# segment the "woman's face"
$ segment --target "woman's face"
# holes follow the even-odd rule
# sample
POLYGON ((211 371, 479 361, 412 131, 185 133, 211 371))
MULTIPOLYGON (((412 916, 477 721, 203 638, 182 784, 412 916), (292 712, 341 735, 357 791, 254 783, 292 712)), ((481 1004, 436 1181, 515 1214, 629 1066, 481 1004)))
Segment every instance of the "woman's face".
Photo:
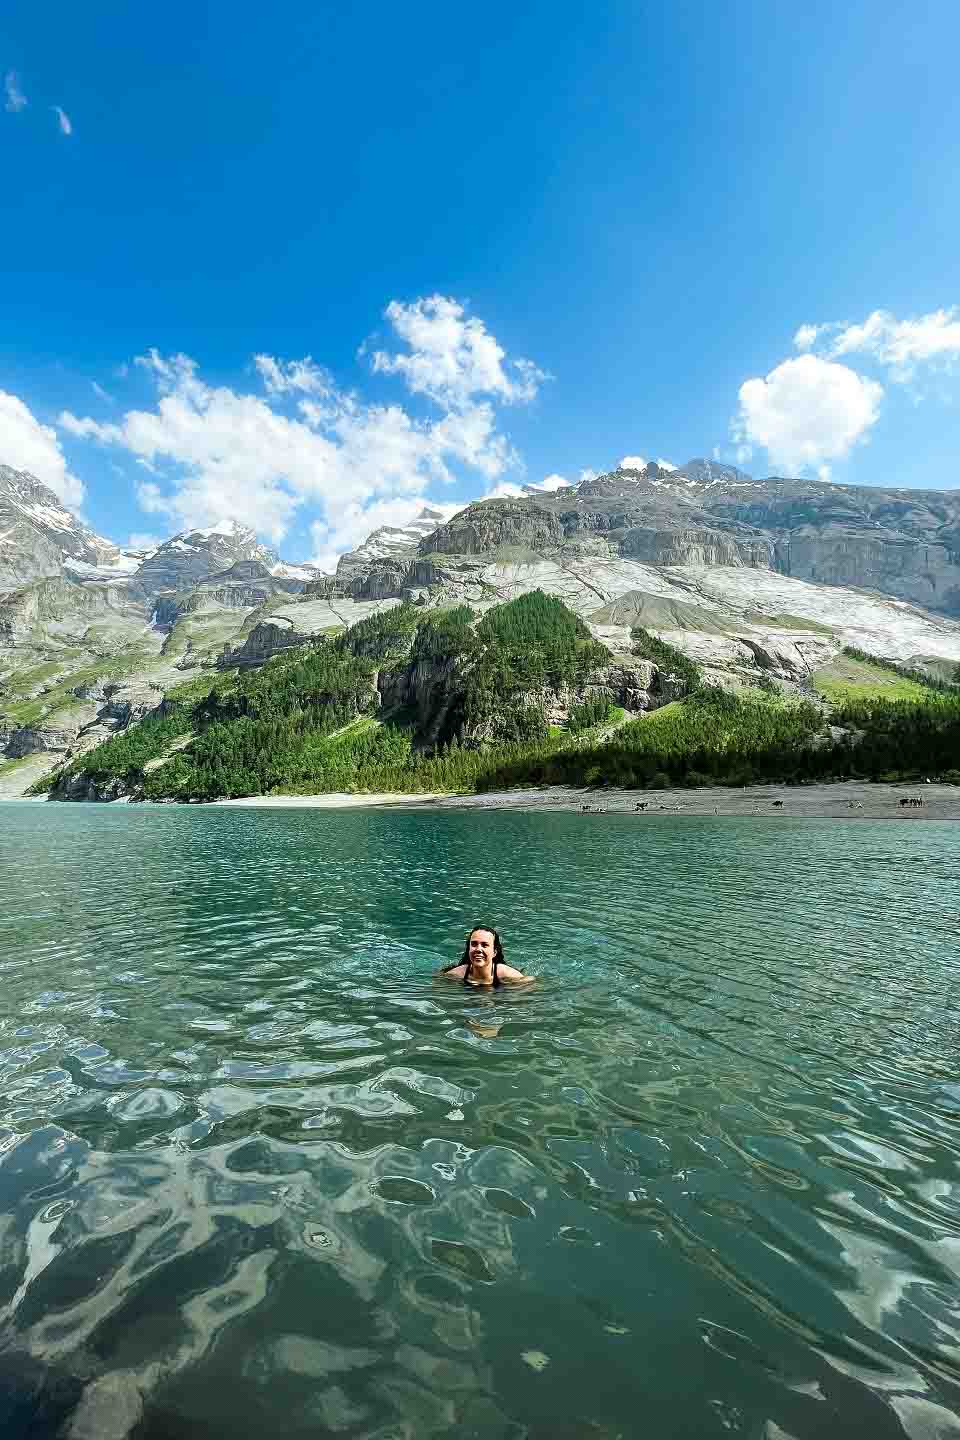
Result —
POLYGON ((495 948, 495 942, 493 933, 485 929, 477 929, 470 934, 469 941, 469 958, 471 963, 486 968, 493 960, 495 948))

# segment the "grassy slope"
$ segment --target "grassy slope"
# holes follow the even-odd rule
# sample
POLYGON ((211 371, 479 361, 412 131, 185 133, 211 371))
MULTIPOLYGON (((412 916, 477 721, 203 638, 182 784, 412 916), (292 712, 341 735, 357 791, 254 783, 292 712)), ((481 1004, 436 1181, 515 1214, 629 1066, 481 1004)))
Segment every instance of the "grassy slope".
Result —
POLYGON ((815 689, 826 699, 835 704, 841 704, 848 701, 877 699, 922 702, 930 698, 931 691, 915 681, 899 676, 895 672, 851 657, 841 653, 828 665, 815 672, 811 678, 815 689))
POLYGON ((185 653, 188 641, 192 642, 192 647, 195 652, 205 655, 219 654, 226 642, 233 642, 241 626, 245 612, 226 609, 207 609, 183 615, 178 618, 163 647, 163 654, 166 659, 173 660, 185 653))
POLYGON ((84 772, 100 778, 126 774, 131 765, 145 773, 151 773, 160 767, 191 739, 193 734, 193 707, 213 693, 228 690, 236 675, 235 671, 205 672, 166 691, 163 698, 170 713, 163 717, 153 714, 111 737, 63 767, 40 777, 31 788, 31 793, 41 793, 51 788, 60 776, 84 772))
POLYGON ((147 647, 135 645, 124 648, 111 656, 90 660, 87 651, 81 663, 70 663, 69 659, 40 661, 7 677, 3 684, 3 693, 0 697, 0 716, 18 726, 29 726, 42 721, 51 724, 66 720, 79 703, 74 691, 78 686, 94 684, 97 680, 119 681, 143 672, 156 657, 147 647), (45 688, 42 694, 31 696, 30 692, 42 684, 45 688))
POLYGON ((0 782, 14 776, 25 768, 33 757, 28 756, 19 758, 6 760, 0 760, 0 782))

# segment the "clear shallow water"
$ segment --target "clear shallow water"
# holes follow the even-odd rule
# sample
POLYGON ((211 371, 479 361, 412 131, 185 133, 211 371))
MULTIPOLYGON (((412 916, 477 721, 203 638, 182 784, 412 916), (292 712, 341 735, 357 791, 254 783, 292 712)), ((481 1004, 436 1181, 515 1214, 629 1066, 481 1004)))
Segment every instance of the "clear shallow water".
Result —
POLYGON ((0 1434, 165 1440, 261 1437, 660 1437, 936 1437, 960 1435, 960 1010, 960 826, 766 820, 656 820, 552 814, 261 811, 2 805, 0 817, 0 1434), (480 995, 431 981, 476 916, 501 924, 509 958, 546 977, 534 991, 480 995))

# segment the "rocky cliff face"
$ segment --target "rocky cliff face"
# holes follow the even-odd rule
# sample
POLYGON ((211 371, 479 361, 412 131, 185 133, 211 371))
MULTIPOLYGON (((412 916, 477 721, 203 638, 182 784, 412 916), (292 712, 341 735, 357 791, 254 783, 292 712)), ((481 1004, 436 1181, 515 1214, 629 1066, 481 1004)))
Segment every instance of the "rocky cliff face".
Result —
POLYGON ((23 725, 0 723, 0 754, 6 759, 17 759, 34 754, 46 754, 64 760, 78 755, 149 714, 162 703, 162 693, 151 686, 137 681, 106 683, 99 681, 92 684, 77 686, 75 692, 76 704, 54 716, 23 725))
POLYGON ((339 567, 335 577, 328 577, 308 587, 308 594, 318 598, 350 598, 356 600, 377 600, 399 596, 410 564, 408 559, 376 558, 366 561, 359 560, 357 551, 351 557, 351 565, 339 567))
MULTIPOLYGON (((233 609, 250 610, 264 605, 275 596, 297 594, 305 588, 304 580, 273 573, 260 559, 239 560, 225 570, 211 575, 196 584, 176 605, 177 613, 191 613, 212 605, 233 609)), ((172 596, 168 593, 159 598, 169 605, 172 596)))
MULTIPOLYGON (((442 659, 415 659, 406 665, 384 670, 376 678, 378 705, 386 712, 400 708, 414 714, 418 748, 430 753, 454 729, 460 729, 461 716, 457 713, 467 671, 462 660, 446 657, 442 659)), ((524 704, 536 708, 549 724, 565 724, 573 708, 599 694, 634 714, 658 708, 685 693, 685 683, 648 660, 612 656, 609 664, 596 670, 577 685, 568 684, 528 691, 522 698, 524 704)), ((499 716, 493 715, 463 734, 464 744, 473 745, 498 738, 499 716)))
POLYGON ((262 621, 252 627, 242 644, 235 647, 225 646, 218 662, 221 669, 259 667, 282 650, 293 646, 305 644, 312 636, 312 632, 298 630, 286 619, 274 621, 262 621))
POLYGON ((620 554, 650 565, 659 566, 694 565, 704 567, 731 566, 765 567, 771 564, 774 546, 767 541, 726 534, 717 529, 684 528, 675 530, 638 527, 626 529, 620 540, 620 554))
POLYGON ((79 722, 70 728, 56 727, 40 725, 19 727, 7 733, 3 754, 6 759, 18 759, 33 754, 49 754, 65 757, 70 751, 80 732, 79 722))
POLYGON ((421 543, 420 555, 494 555, 501 546, 513 546, 546 555, 574 554, 571 546, 589 539, 606 555, 627 557, 652 566, 745 567, 767 569, 815 583, 869 588, 951 614, 960 614, 960 491, 930 492, 833 485, 825 482, 773 478, 759 482, 733 468, 697 459, 672 472, 651 464, 642 471, 616 471, 580 485, 575 492, 485 502, 465 509, 421 543))
POLYGON ((564 542, 564 528, 559 517, 534 500, 517 498, 486 501, 470 505, 423 540, 418 548, 421 555, 450 554, 471 556, 490 553, 503 546, 542 551, 555 549, 564 542))
POLYGON ((854 586, 878 591, 923 604, 928 608, 960 616, 960 553, 945 545, 928 543, 894 534, 878 536, 808 529, 795 532, 777 543, 776 568, 785 574, 823 584, 854 586))
POLYGON ((414 713, 416 731, 419 737, 419 748, 428 751, 433 749, 450 725, 452 708, 456 703, 462 687, 462 671, 459 661, 450 659, 439 661, 416 661, 404 666, 380 672, 376 679, 378 705, 385 710, 403 708, 414 713))
POLYGON ((127 797, 130 792, 129 787, 121 777, 101 779, 82 773, 61 776, 50 791, 50 799, 60 801, 98 802, 103 803, 127 797))
POLYGON ((0 595, 0 650, 18 647, 39 636, 47 636, 61 641, 79 637, 99 618, 115 616, 133 623, 143 618, 142 608, 132 601, 124 584, 90 584, 80 586, 61 576, 46 578, 20 589, 0 595))

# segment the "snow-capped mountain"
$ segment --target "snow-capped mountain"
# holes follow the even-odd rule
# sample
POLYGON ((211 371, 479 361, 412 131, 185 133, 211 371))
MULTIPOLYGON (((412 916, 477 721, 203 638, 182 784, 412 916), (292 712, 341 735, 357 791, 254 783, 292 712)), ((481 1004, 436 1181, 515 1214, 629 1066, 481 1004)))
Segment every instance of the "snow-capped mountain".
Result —
POLYGON ((189 590, 210 576, 226 571, 236 562, 242 560, 257 560, 271 571, 281 563, 276 552, 259 542, 255 531, 234 521, 226 520, 215 525, 181 532, 166 540, 142 560, 131 581, 134 588, 151 597, 161 592, 189 590))
POLYGON ((421 540, 434 531, 462 506, 455 505, 426 506, 404 527, 384 526, 374 530, 358 548, 350 554, 366 561, 399 558, 405 558, 415 552, 421 540))
POLYGON ((53 492, 28 473, 0 464, 0 590, 11 590, 37 579, 67 575, 73 578, 124 579, 137 569, 142 559, 142 554, 124 550, 97 534, 67 509, 53 492))
POLYGON ((455 504, 435 506, 424 506, 406 526, 382 526, 372 532, 357 549, 340 555, 332 583, 333 593, 356 595, 372 599, 386 586, 387 590, 405 570, 416 555, 420 544, 449 519, 461 507, 455 504), (387 579, 369 584, 370 573, 378 573, 387 579))
MULTIPOLYGON (((184 592, 243 561, 256 561, 279 582, 295 582, 284 588, 293 589, 317 579, 321 572, 311 564, 292 565, 281 560, 274 550, 260 543, 254 531, 232 520, 180 532, 152 548, 136 549, 120 546, 93 531, 65 507, 54 493, 30 474, 0 464, 0 595, 44 579, 62 579, 84 585, 104 583, 127 588, 133 601, 152 601, 160 592, 184 592)), ((439 513, 429 528, 434 528, 443 518, 439 513)), ((412 541, 413 549, 420 536, 418 530, 412 541)))

